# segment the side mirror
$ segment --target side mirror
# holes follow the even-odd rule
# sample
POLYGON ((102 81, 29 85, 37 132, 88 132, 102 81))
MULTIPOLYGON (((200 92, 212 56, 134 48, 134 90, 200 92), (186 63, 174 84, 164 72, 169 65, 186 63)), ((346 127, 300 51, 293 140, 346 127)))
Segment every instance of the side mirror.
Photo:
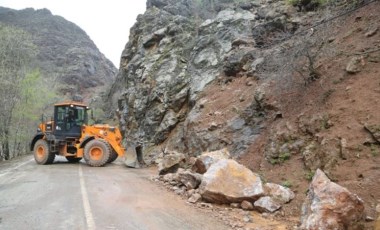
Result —
POLYGON ((95 120, 94 117, 93 110, 91 108, 91 119, 94 120, 95 120))

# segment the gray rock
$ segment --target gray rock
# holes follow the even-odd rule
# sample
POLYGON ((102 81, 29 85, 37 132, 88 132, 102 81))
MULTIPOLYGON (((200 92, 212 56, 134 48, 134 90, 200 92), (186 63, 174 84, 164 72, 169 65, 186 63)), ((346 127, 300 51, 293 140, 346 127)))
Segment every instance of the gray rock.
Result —
POLYGON ((380 142, 380 125, 374 124, 365 124, 364 127, 372 136, 377 142, 380 142))
POLYGON ((235 130, 241 130, 244 126, 246 124, 244 119, 243 118, 239 118, 234 120, 229 124, 232 129, 235 130))
POLYGON ((260 177, 242 165, 233 160, 220 160, 212 165, 203 176, 203 179, 199 189, 203 199, 207 201, 218 203, 234 203, 241 202, 245 200, 250 201, 255 201, 264 194, 263 186, 260 177))
POLYGON ((247 223, 251 223, 252 221, 251 217, 249 216, 244 216, 243 219, 244 222, 247 223))
POLYGON ((310 185, 308 194, 302 208, 301 229, 319 229, 323 230, 332 229, 346 229, 364 218, 364 203, 358 196, 348 191, 346 188, 342 187, 335 183, 330 181, 322 171, 318 169, 315 174, 310 185))
POLYGON ((185 172, 179 173, 179 181, 183 184, 185 185, 188 190, 190 189, 194 189, 198 188, 198 187, 202 180, 202 175, 197 173, 193 173, 186 171, 185 172))
POLYGON ((251 67, 252 71, 257 71, 257 67, 261 65, 263 62, 264 64, 265 59, 262 57, 256 59, 252 62, 251 67))
POLYGON ((187 196, 190 197, 197 192, 196 191, 195 189, 191 189, 187 191, 187 196))
POLYGON ((356 56, 352 58, 351 58, 347 65, 345 71, 346 69, 346 72, 353 74, 361 71, 362 66, 361 65, 363 57, 360 57, 356 56))
POLYGON ((278 202, 278 203, 283 204, 290 202, 295 196, 294 192, 293 192, 288 188, 277 184, 271 183, 266 183, 264 186, 266 196, 270 196, 271 197, 278 202))
POLYGON ((174 174, 173 173, 169 173, 163 176, 163 181, 165 182, 169 182, 174 180, 174 174))
POLYGON ((180 153, 173 153, 175 154, 165 155, 163 159, 158 166, 159 175, 163 175, 169 173, 173 173, 177 171, 181 163, 185 161, 185 157, 184 154, 180 153))
POLYGON ((241 208, 240 203, 232 203, 231 202, 230 207, 235 208, 240 208, 240 206, 241 208))
POLYGON ((196 193, 192 195, 188 200, 188 202, 192 203, 196 203, 200 201, 202 198, 202 196, 200 194, 196 193))
POLYGON ((267 196, 259 198, 257 201, 254 202, 254 206, 258 211, 263 212, 268 212, 272 213, 276 211, 281 208, 281 205, 275 201, 275 200, 268 196, 267 196))
POLYGON ((374 28, 368 31, 365 35, 366 37, 370 37, 376 34, 378 30, 378 27, 377 27, 375 28, 374 28))

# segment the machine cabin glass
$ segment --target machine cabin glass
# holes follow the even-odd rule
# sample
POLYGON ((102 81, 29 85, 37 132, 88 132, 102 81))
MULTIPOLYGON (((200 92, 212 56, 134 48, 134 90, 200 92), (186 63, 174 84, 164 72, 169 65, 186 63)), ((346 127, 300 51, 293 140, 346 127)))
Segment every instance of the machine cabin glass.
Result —
POLYGON ((83 106, 73 105, 63 105, 59 106, 55 106, 54 117, 55 122, 54 133, 57 136, 62 136, 63 138, 72 137, 76 137, 74 138, 80 137, 81 133, 81 126, 87 123, 88 118, 87 115, 87 108, 83 106))

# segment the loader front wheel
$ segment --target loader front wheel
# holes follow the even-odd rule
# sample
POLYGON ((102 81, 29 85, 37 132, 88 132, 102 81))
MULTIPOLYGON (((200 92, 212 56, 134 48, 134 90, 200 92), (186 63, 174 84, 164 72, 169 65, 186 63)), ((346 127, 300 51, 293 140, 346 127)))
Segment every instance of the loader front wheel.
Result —
POLYGON ((47 142, 45 141, 47 140, 40 139, 35 143, 33 151, 35 160, 38 164, 42 164, 42 165, 54 163, 53 162, 56 154, 49 152, 49 147, 47 142))
POLYGON ((110 152, 111 152, 109 144, 103 140, 99 139, 94 139, 87 143, 84 149, 84 158, 87 164, 94 167, 100 167, 105 165, 108 161, 110 157, 110 152))
POLYGON ((117 159, 118 158, 118 154, 114 151, 112 149, 110 157, 107 163, 111 163, 117 159))

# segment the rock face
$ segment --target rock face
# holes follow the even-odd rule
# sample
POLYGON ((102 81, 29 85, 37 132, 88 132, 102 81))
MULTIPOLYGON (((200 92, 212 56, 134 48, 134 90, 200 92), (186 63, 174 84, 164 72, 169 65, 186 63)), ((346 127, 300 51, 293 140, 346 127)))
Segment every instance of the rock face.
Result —
POLYGON ((108 85, 115 77, 117 70, 111 62, 100 52, 92 41, 88 36, 81 28, 59 16, 52 15, 50 11, 46 9, 35 10, 31 8, 24 9, 19 11, 6 8, 0 7, 0 23, 21 28, 32 35, 34 44, 38 47, 38 54, 36 64, 39 68, 42 75, 50 82, 54 82, 58 81, 60 83, 58 89, 61 93, 70 95, 87 93, 94 94, 90 88, 108 85))
POLYGON ((203 179, 199 189, 203 199, 216 203, 239 203, 245 200, 251 202, 255 201, 264 194, 263 185, 259 176, 240 164, 233 160, 220 160, 212 165, 203 176, 203 179))
POLYGON ((352 229, 355 223, 359 221, 363 218, 364 207, 363 202, 357 195, 353 194, 346 189, 333 182, 332 183, 322 171, 318 169, 315 174, 309 188, 309 192, 306 200, 302 208, 301 229, 315 230, 342 229, 352 229))
MULTIPOLYGON (((190 152, 194 157, 206 151, 221 149, 231 144, 229 140, 220 140, 217 133, 212 135, 208 132, 219 128, 212 124, 209 130, 201 131, 193 129, 193 122, 198 115, 197 111, 198 107, 197 102, 199 96, 206 86, 221 76, 235 77, 244 75, 251 76, 264 61, 255 48, 256 44, 253 37, 261 36, 262 32, 268 28, 274 30, 270 37, 277 31, 284 30, 292 32, 294 28, 283 17, 287 8, 286 3, 275 3, 281 7, 271 19, 278 18, 277 23, 263 26, 260 31, 251 31, 255 26, 266 21, 257 16, 258 4, 250 2, 243 4, 239 1, 226 1, 222 0, 208 1, 200 1, 148 0, 146 12, 138 17, 136 24, 132 27, 129 40, 122 54, 120 69, 116 80, 108 96, 114 107, 122 111, 120 122, 125 135, 132 141, 140 141, 144 143, 144 155, 154 154, 158 150, 151 147, 165 143, 170 149, 186 153, 190 152)), ((236 133, 235 144, 243 151, 260 129, 256 122, 249 123, 238 117, 235 122, 231 122, 228 128, 236 133)), ((262 113, 246 109, 250 116, 262 116, 262 113)), ((254 104, 252 109, 263 110, 263 106, 254 104)), ((265 19, 269 13, 265 11, 262 14, 265 19)), ((263 98, 258 98, 257 103, 261 103, 263 98)), ((269 6, 264 8, 269 10, 269 6)))

